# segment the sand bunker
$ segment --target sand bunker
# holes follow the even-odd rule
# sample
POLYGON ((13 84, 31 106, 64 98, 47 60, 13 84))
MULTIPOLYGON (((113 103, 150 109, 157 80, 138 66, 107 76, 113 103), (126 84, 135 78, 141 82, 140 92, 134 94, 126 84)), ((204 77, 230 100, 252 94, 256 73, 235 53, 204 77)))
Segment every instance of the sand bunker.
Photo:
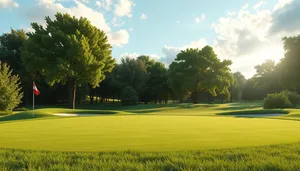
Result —
POLYGON ((62 113, 53 114, 56 116, 71 117, 82 116, 99 116, 99 114, 72 114, 62 113))

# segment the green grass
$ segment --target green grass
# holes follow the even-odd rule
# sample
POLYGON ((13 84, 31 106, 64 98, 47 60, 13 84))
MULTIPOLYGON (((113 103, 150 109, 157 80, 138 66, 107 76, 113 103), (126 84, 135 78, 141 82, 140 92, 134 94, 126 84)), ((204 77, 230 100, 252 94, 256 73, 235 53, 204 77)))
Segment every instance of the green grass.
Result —
POLYGON ((243 114, 289 114, 289 111, 281 109, 265 109, 261 110, 243 110, 228 112, 221 113, 218 115, 235 115, 240 114, 238 115, 243 114))
POLYGON ((138 170, 142 171, 153 170, 157 171, 162 170, 185 170, 226 171, 230 170, 239 171, 252 171, 256 170, 263 171, 278 171, 299 170, 300 166, 300 144, 272 146, 232 149, 212 150, 185 151, 175 152, 143 152, 133 151, 111 152, 56 152, 38 151, 18 150, 4 149, 0 150, 0 170, 42 170, 53 171, 70 170, 74 171, 89 170, 138 170))
POLYGON ((0 169, 7 170, 90 170, 297 170, 300 166, 299 158, 300 154, 300 121, 300 109, 291 109, 263 110, 260 103, 235 103, 231 104, 180 104, 140 105, 132 107, 125 107, 114 104, 104 105, 81 105, 75 110, 58 107, 38 107, 33 118, 32 111, 19 112, 6 116, 0 116, 0 169), (232 114, 251 114, 254 113, 284 113, 284 116, 265 118, 237 118, 232 114), (67 118, 54 116, 55 113, 100 114, 96 117, 75 117, 67 118))
POLYGON ((39 150, 68 151, 106 151, 115 150, 119 151, 128 150, 155 151, 170 151, 230 148, 275 144, 292 143, 300 141, 300 126, 299 122, 285 120, 236 118, 232 117, 188 116, 128 115, 124 116, 86 117, 78 117, 59 119, 50 119, 34 120, 19 122, 9 122, 0 124, 0 139, 6 141, 0 141, 0 148, 34 149, 39 150))

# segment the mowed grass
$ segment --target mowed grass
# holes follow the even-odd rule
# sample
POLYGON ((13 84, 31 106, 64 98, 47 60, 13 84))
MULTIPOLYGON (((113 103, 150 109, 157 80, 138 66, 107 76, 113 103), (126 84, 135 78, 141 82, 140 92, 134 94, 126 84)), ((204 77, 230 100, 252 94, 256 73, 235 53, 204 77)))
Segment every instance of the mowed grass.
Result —
POLYGON ((143 152, 133 151, 111 152, 54 152, 42 151, 14 150, 4 149, 0 150, 0 170, 18 170, 22 171, 27 170, 35 170, 59 171, 68 170, 76 171, 89 170, 131 170, 144 171, 153 170, 157 171, 164 170, 192 170, 215 171, 252 171, 256 170, 263 171, 295 171, 300 169, 300 144, 293 144, 291 145, 269 146, 232 149, 208 150, 169 152, 143 152))
POLYGON ((0 116, 0 170, 271 170, 299 170, 300 166, 300 128, 300 109, 274 110, 263 110, 260 103, 235 103, 233 104, 202 104, 198 105, 188 104, 140 105, 133 107, 124 107, 116 105, 105 105, 81 106, 76 110, 53 107, 36 109, 34 118, 31 111, 21 112, 6 116, 0 116), (243 118, 235 117, 234 114, 244 114, 257 113, 284 113, 284 116, 263 118, 243 118), (52 115, 56 113, 100 114, 96 117, 76 117, 66 118, 52 115))
POLYGON ((257 119, 226 117, 194 116, 168 116, 146 115, 125 115, 121 116, 84 117, 57 119, 31 120, 20 122, 8 122, 0 124, 0 128, 1 132, 0 137, 0 148, 32 149, 37 150, 66 151, 122 151, 127 150, 150 151, 171 151, 228 148, 254 146, 277 144, 294 143, 300 141, 300 126, 299 122, 295 121, 272 119, 257 119))

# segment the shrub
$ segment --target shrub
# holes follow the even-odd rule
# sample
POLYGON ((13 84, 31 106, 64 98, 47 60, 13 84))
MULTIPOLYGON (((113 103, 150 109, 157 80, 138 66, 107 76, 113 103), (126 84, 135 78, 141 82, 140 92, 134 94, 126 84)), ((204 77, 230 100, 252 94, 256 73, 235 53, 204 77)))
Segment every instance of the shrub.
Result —
POLYGON ((293 92, 285 90, 286 91, 281 92, 285 94, 286 94, 286 95, 291 103, 292 107, 295 108, 296 108, 297 103, 298 105, 299 99, 299 94, 298 94, 295 92, 293 92))
POLYGON ((13 75, 12 72, 9 67, 6 63, 1 63, 0 61, 0 111, 10 112, 11 111, 21 103, 21 99, 23 96, 24 95, 20 92, 21 90, 20 86, 19 78, 17 75, 13 75))
POLYGON ((137 105, 138 101, 138 97, 137 92, 130 86, 128 86, 124 88, 121 95, 121 102, 123 106, 128 106, 137 105))
POLYGON ((27 108, 21 107, 23 108, 17 108, 13 110, 15 111, 29 111, 29 109, 27 108))
POLYGON ((297 93, 285 90, 279 93, 276 93, 268 94, 264 100, 264 108, 266 109, 283 108, 295 108, 299 100, 299 96, 297 93))

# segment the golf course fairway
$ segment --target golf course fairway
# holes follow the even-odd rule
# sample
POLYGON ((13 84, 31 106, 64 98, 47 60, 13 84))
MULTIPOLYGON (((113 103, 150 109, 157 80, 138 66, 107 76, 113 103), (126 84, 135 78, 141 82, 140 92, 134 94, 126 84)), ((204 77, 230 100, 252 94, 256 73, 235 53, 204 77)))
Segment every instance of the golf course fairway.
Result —
POLYGON ((258 146, 266 145, 295 143, 300 141, 300 124, 296 121, 260 118, 248 118, 197 116, 170 116, 148 115, 132 115, 128 116, 110 116, 88 117, 79 117, 52 119, 32 120, 12 122, 2 122, 0 125, 0 148, 28 149, 35 150, 60 151, 122 151, 126 150, 149 151, 173 151, 188 150, 215 149, 258 146))

